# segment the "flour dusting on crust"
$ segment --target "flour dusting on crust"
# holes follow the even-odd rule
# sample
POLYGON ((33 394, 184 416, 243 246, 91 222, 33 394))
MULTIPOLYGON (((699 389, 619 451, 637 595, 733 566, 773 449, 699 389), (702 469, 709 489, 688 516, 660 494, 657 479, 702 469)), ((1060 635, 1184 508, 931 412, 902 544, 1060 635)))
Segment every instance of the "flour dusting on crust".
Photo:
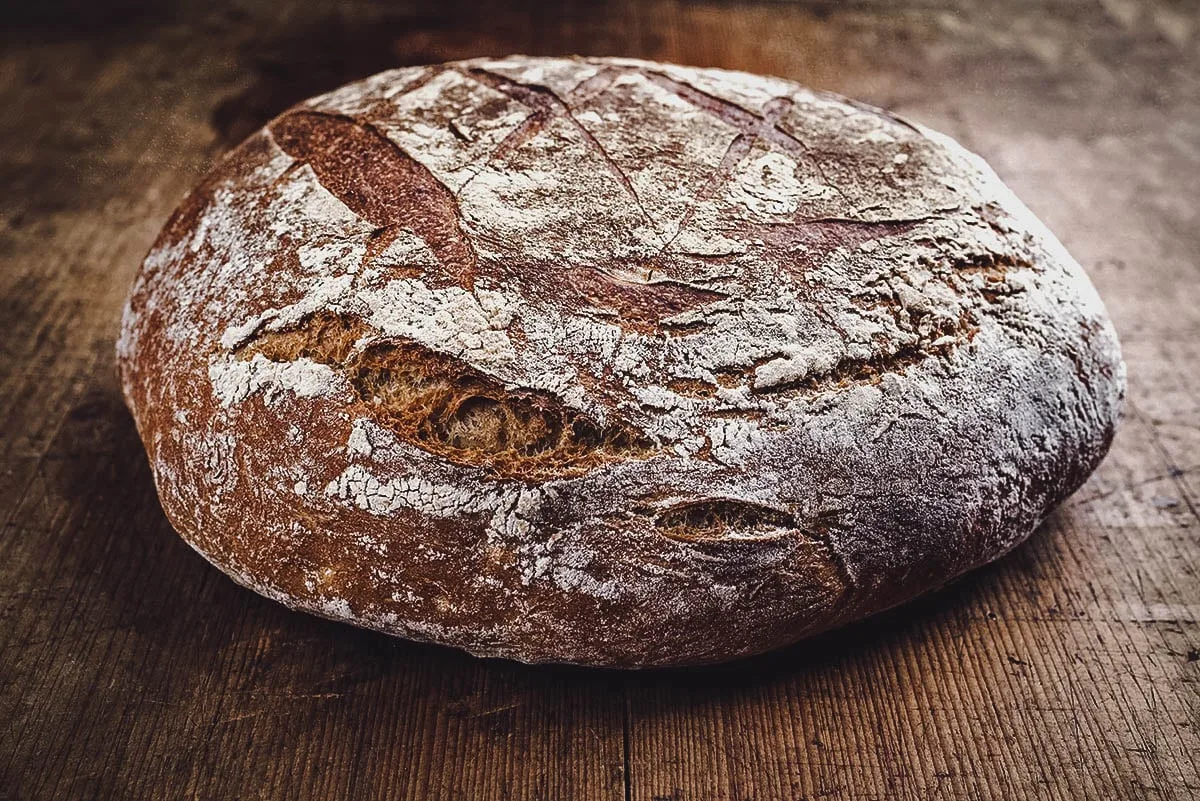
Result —
POLYGON ((392 70, 313 99, 279 117, 219 164, 168 223, 136 280, 117 345, 123 380, 171 521, 196 549, 240 582, 287 605, 389 632, 515 659, 634 666, 711 662, 761 651, 903 601, 1008 551, 1088 475, 1107 449, 1124 394, 1124 366, 1105 310, 1078 264, 980 159, 941 135, 881 111, 778 79, 630 60, 507 58, 392 70))

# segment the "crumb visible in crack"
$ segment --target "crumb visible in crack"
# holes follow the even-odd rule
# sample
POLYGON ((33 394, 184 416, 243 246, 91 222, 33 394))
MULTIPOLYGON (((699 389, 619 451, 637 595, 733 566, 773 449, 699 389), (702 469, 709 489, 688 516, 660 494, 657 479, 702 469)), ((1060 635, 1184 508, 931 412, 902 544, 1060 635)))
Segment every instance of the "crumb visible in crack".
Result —
POLYGON ((260 334, 237 351, 238 358, 247 359, 257 354, 278 362, 307 358, 334 368, 346 377, 361 402, 381 424, 405 441, 460 465, 488 467, 502 477, 534 481, 580 474, 599 465, 620 460, 649 458, 655 445, 636 429, 617 421, 604 426, 545 392, 505 388, 502 383, 455 358, 410 340, 385 339, 358 349, 358 342, 373 332, 361 321, 347 315, 318 311, 290 329, 260 334))
POLYGON ((690 502, 672 507, 658 514, 655 523, 660 534, 669 538, 686 541, 714 540, 733 535, 748 537, 797 528, 796 520, 789 514, 766 506, 730 499, 718 499, 690 502))
POLYGON ((745 543, 775 541, 786 541, 797 550, 794 564, 785 572, 794 579, 805 580, 822 593, 841 594, 852 585, 844 564, 831 545, 830 533, 843 509, 820 513, 808 524, 802 526, 792 515, 777 509, 748 501, 720 498, 683 502, 658 513, 654 521, 656 531, 664 537, 688 545, 745 543))
POLYGON ((715 396, 718 387, 708 382, 693 378, 674 378, 667 382, 667 388, 678 394, 690 397, 703 398, 710 398, 715 396))
POLYGON ((951 265, 952 269, 956 272, 965 273, 983 273, 989 280, 998 281, 1002 280, 1011 269, 1033 269, 1033 263, 1013 255, 989 252, 961 256, 955 259, 951 265))
POLYGON ((712 326, 710 322, 703 320, 696 320, 685 322, 677 322, 669 320, 665 320, 660 323, 660 329, 669 336, 676 336, 681 337, 699 333, 710 329, 712 326))
POLYGON ((238 348, 237 355, 241 358, 249 358, 259 353, 271 361, 284 362, 305 358, 331 366, 341 366, 349 361, 358 340, 370 333, 370 329, 359 320, 329 312, 318 312, 308 317, 295 327, 284 330, 259 334, 250 341, 238 348))
POLYGON ((729 389, 737 388, 747 383, 752 376, 747 374, 746 370, 736 367, 718 368, 715 373, 718 383, 722 387, 729 389))

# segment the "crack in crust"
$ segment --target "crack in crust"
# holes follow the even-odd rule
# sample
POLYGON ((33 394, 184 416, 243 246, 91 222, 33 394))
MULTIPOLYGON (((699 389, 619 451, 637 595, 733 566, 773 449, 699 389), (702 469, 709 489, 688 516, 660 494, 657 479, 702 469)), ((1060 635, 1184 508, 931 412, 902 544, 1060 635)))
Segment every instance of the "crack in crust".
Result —
POLYGON ((363 345, 375 333, 358 318, 319 311, 287 330, 260 334, 234 352, 238 359, 249 359, 258 354, 277 363, 305 358, 330 366, 347 378, 359 401, 379 423, 408 443, 460 465, 487 468, 500 477, 535 482, 578 475, 610 462, 649 458, 657 451, 653 443, 634 427, 615 420, 604 426, 544 391, 506 388, 502 383, 455 358, 406 339, 386 339, 363 345))
POLYGON ((930 216, 920 218, 871 221, 830 217, 805 220, 794 227, 792 235, 795 242, 813 248, 828 251, 838 248, 855 248, 867 242, 907 233, 920 224, 937 218, 930 216))
POLYGON ((617 315, 613 322, 624 330, 647 334, 657 333, 670 325, 665 319, 728 297, 725 293, 671 281, 658 281, 646 283, 624 279, 599 269, 583 269, 573 271, 569 289, 595 308, 612 310, 617 315))
MULTIPOLYGON (((886 374, 904 374, 908 368, 934 357, 947 357, 953 352, 956 342, 929 347, 906 346, 889 353, 882 353, 867 359, 844 359, 836 364, 830 371, 796 380, 763 387, 755 387, 751 390, 758 395, 769 395, 794 391, 814 393, 823 392, 865 384, 879 384, 886 374)), ((978 329, 973 326, 965 329, 967 342, 978 329)))
POLYGON ((691 222, 700 203, 711 198, 730 181, 739 166, 750 154, 756 141, 761 137, 772 141, 771 132, 777 130, 777 123, 795 103, 789 98, 779 97, 765 103, 761 117, 756 124, 752 119, 748 125, 734 125, 741 131, 728 146, 717 168, 705 183, 692 198, 674 234, 662 250, 670 248, 691 222))
MULTIPOLYGON (((760 113, 755 113, 734 102, 709 93, 657 71, 635 70, 639 74, 694 106, 715 116, 739 132, 727 148, 717 168, 691 200, 675 232, 662 250, 669 249, 691 222, 700 203, 715 196, 731 179, 738 167, 750 154, 755 143, 761 139, 773 144, 798 161, 803 159, 821 175, 826 184, 840 195, 843 191, 826 177, 824 168, 818 158, 814 158, 808 145, 781 126, 780 121, 795 105, 790 97, 776 97, 766 102, 760 113)), ((873 111, 877 115, 921 133, 910 123, 886 112, 873 111)), ((852 224, 867 222, 851 219, 831 219, 812 221, 852 224)), ((865 213, 868 209, 859 209, 859 213, 865 213)), ((892 221, 879 221, 885 225, 892 221)), ((908 223, 906 219, 896 223, 908 223)))
POLYGON ((996 304, 1004 297, 1012 294, 1012 290, 1004 285, 1010 271, 1021 269, 1028 269, 1032 267, 1031 263, 1010 254, 984 253, 977 253, 962 256, 954 260, 952 267, 955 274, 970 275, 981 275, 985 281, 985 287, 980 290, 980 294, 991 304, 996 304))
POLYGON ((654 524, 661 535, 673 539, 689 542, 720 539, 730 537, 747 539, 789 532, 799 528, 797 521, 792 515, 771 507, 732 499, 707 499, 675 505, 657 514, 654 524))
POLYGON ((425 241, 446 270, 463 287, 472 289, 477 269, 477 256, 464 230, 456 198, 432 172, 372 126, 343 115, 299 109, 279 117, 268 126, 272 136, 281 149, 298 162, 310 165, 322 185, 357 215, 384 230, 373 252, 383 252, 401 229, 408 229, 425 241))
MULTIPOLYGON (((535 136, 550 119, 557 116, 567 121, 583 138, 589 149, 596 153, 629 196, 633 200, 649 224, 653 222, 630 179, 598 140, 574 115, 568 103, 550 88, 538 85, 521 83, 480 67, 472 67, 465 70, 464 74, 516 100, 531 109, 532 113, 498 145, 489 160, 508 154, 535 136)), ((603 90, 611 81, 610 77, 592 84, 585 80, 576 87, 575 91, 585 91, 593 94, 603 90)), ((600 79, 600 73, 592 78, 600 79)))
POLYGON ((716 96, 657 71, 639 71, 648 79, 693 105, 714 115, 742 133, 763 138, 795 157, 807 154, 808 148, 806 144, 778 126, 778 119, 786 113, 792 102, 789 98, 776 98, 774 110, 764 109, 763 114, 756 114, 733 102, 716 96), (787 105, 780 107, 778 101, 786 101, 787 105))
POLYGON ((760 543, 789 540, 801 546, 795 562, 789 565, 785 572, 794 578, 801 577, 830 602, 854 586, 845 564, 832 545, 830 533, 846 510, 836 509, 820 512, 802 525, 794 515, 776 508, 753 502, 728 498, 708 498, 674 505, 657 513, 654 518, 655 531, 663 537, 694 547, 732 546, 738 543, 760 543))
MULTIPOLYGON (((823 392, 863 384, 878 384, 887 373, 903 374, 906 370, 928 359, 937 357, 948 358, 958 347, 970 343, 979 331, 982 316, 997 314, 997 305, 1006 297, 1020 290, 1009 285, 1006 280, 1011 271, 1033 269, 1034 264, 1015 255, 994 253, 976 253, 960 256, 941 264, 931 259, 921 259, 925 265, 935 270, 934 280, 951 285, 956 295, 978 299, 954 318, 935 318, 915 309, 903 307, 895 296, 875 299, 854 297, 855 304, 865 310, 877 309, 888 312, 900 325, 903 315, 908 314, 910 327, 924 319, 929 323, 919 342, 880 352, 865 359, 842 359, 829 370, 795 379, 765 386, 753 386, 754 394, 769 395, 790 392, 823 392), (973 287, 962 280, 962 276, 983 275, 985 283, 984 287, 973 287)), ((872 238, 872 232, 879 224, 846 226, 846 221, 837 221, 831 230, 827 230, 828 221, 813 235, 823 240, 830 236, 872 238)), ((753 382, 757 370, 778 357, 771 357, 758 360, 744 371, 746 380, 753 382)), ((899 222, 881 224, 899 230, 906 230, 916 223, 899 222)), ((830 318, 817 310, 817 314, 831 327, 838 328, 830 318)))

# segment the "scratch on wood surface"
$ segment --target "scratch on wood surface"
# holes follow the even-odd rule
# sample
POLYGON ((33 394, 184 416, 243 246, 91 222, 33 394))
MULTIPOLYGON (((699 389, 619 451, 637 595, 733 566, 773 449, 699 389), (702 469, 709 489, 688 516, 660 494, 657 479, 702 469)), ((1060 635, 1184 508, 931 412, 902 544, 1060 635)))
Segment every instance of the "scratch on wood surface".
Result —
POLYGON ((1148 434, 1148 438, 1165 464, 1167 475, 1176 486, 1182 497, 1187 508, 1196 522, 1200 523, 1200 512, 1187 484, 1183 479, 1187 472, 1175 465, 1163 443, 1154 425, 1146 421, 1139 411, 1133 400, 1127 400, 1127 424, 1139 424, 1148 434))

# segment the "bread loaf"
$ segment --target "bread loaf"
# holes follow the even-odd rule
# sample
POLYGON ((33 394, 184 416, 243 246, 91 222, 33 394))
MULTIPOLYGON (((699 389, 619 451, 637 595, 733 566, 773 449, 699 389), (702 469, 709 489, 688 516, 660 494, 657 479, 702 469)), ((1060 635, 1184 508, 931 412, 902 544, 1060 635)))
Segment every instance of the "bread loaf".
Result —
POLYGON ((944 136, 875 108, 773 78, 628 60, 510 58, 391 70, 291 108, 223 159, 172 216, 142 266, 125 311, 117 352, 125 393, 143 439, 166 515, 194 549, 242 584, 291 607, 398 635, 521 660, 629 667, 710 663, 764 651, 900 603, 1007 552, 1082 482, 1108 449, 1124 393, 1124 367, 1106 311, 1079 266, 982 161, 944 136))

